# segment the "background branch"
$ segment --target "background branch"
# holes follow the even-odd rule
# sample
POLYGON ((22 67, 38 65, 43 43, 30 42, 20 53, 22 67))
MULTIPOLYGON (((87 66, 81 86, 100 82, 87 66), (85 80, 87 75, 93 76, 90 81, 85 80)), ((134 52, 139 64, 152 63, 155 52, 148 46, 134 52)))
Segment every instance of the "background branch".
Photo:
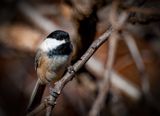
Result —
POLYGON ((109 53, 107 62, 106 67, 106 71, 104 73, 103 79, 101 83, 100 82, 99 93, 97 97, 97 98, 93 104, 93 105, 90 112, 89 111, 89 116, 97 116, 100 112, 100 111, 104 106, 105 101, 107 94, 108 92, 109 94, 110 84, 111 72, 112 68, 115 58, 116 49, 118 38, 116 34, 115 33, 114 31, 109 41, 109 53))
POLYGON ((62 29, 57 25, 56 25, 52 22, 46 18, 30 5, 29 4, 24 2, 20 2, 18 5, 18 7, 23 14, 24 15, 34 24, 44 31, 49 33, 50 32, 54 31, 52 30, 62 29))

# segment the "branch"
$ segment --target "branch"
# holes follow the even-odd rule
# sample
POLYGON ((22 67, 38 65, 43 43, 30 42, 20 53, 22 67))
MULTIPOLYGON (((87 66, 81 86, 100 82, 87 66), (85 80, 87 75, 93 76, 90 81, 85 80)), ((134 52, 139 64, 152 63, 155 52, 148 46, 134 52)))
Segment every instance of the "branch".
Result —
POLYGON ((89 111, 89 116, 97 116, 102 108, 103 108, 105 102, 104 102, 106 98, 106 94, 109 92, 110 86, 110 82, 111 74, 112 74, 111 72, 115 57, 117 43, 118 41, 117 33, 116 35, 115 32, 114 32, 111 37, 110 41, 109 42, 109 50, 107 64, 106 70, 103 77, 104 77, 101 83, 100 84, 99 93, 97 97, 95 102, 94 103, 90 112, 89 111))
POLYGON ((75 74, 89 59, 100 46, 106 41, 107 41, 111 34, 113 30, 111 28, 108 30, 96 40, 94 41, 84 55, 69 69, 68 70, 65 75, 64 75, 62 79, 55 83, 55 87, 52 89, 48 98, 48 99, 43 102, 34 110, 28 114, 28 116, 32 116, 36 114, 47 107, 48 107, 50 108, 46 108, 51 110, 48 112, 52 112, 52 108, 53 109, 57 98, 60 94, 63 89, 67 83, 73 79, 75 74))
POLYGON ((160 12, 158 12, 160 9, 156 8, 142 8, 138 6, 139 7, 133 6, 128 6, 130 5, 126 6, 124 5, 120 7, 124 8, 123 9, 129 12, 136 13, 141 13, 147 15, 160 15, 160 12))
POLYGON ((24 2, 20 2, 18 6, 19 10, 26 16, 29 21, 30 19, 30 21, 41 29, 48 33, 48 32, 52 32, 54 30, 60 29, 60 27, 59 27, 53 23, 53 22, 46 18, 34 8, 30 5, 24 2))
MULTIPOLYGON (((113 69, 112 68, 111 74, 112 72, 111 77, 111 84, 118 89, 133 99, 133 100, 138 101, 141 97, 141 92, 136 85, 127 80, 121 75, 118 73, 113 69)), ((102 75, 103 73, 104 72, 106 74, 107 74, 107 69, 106 71, 104 68, 102 62, 101 62, 97 59, 93 57, 91 58, 90 58, 88 62, 87 62, 85 66, 86 68, 89 72, 93 72, 94 75, 100 77, 104 77, 102 75), (105 71, 106 72, 103 71, 105 70, 105 71)), ((106 75, 104 75, 105 77, 106 75)))
POLYGON ((149 78, 147 74, 146 73, 145 66, 142 59, 140 54, 138 48, 134 39, 129 33, 125 32, 124 31, 123 37, 124 35, 124 40, 126 43, 132 56, 139 71, 141 79, 142 85, 142 90, 146 96, 147 94, 148 96, 150 89, 149 84, 149 80, 148 80, 149 78))
POLYGON ((133 58, 135 62, 137 68, 140 74, 141 82, 142 90, 144 98, 146 99, 148 103, 150 103, 152 107, 153 107, 159 112, 160 112, 160 108, 158 103, 156 101, 152 94, 151 95, 150 89, 149 76, 146 71, 145 66, 143 62, 143 60, 140 54, 136 43, 133 36, 129 33, 127 32, 123 32, 124 41, 125 41, 133 58))

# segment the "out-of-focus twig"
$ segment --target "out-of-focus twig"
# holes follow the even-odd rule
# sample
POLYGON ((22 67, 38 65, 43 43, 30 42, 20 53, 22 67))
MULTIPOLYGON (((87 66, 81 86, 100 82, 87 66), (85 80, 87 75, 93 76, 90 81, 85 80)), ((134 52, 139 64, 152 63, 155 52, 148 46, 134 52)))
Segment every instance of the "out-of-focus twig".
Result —
MULTIPOLYGON (((115 32, 113 32, 111 37, 113 37, 110 40, 109 47, 107 63, 107 69, 106 67, 107 73, 108 74, 103 73, 106 75, 106 78, 104 78, 101 84, 99 91, 99 93, 96 100, 93 105, 89 113, 89 116, 97 116, 99 113, 101 109, 104 105, 104 102, 106 97, 105 97, 109 89, 110 81, 111 72, 114 61, 116 49, 116 47, 119 37, 119 31, 121 31, 124 24, 128 17, 128 14, 125 12, 123 12, 118 18, 117 10, 119 5, 119 1, 114 1, 112 4, 112 9, 110 13, 110 21, 112 25, 113 29, 115 29, 115 32)), ((105 77, 104 75, 103 77, 105 77)))
MULTIPOLYGON (((126 29, 127 28, 123 28, 127 25, 124 24, 126 24, 125 20, 128 19, 129 13, 125 12, 121 13, 124 15, 120 15, 118 16, 116 9, 117 11, 119 3, 118 1, 114 1, 112 5, 112 8, 110 16, 110 21, 113 27, 114 30, 114 26, 116 30, 120 32, 119 34, 118 32, 119 36, 121 36, 123 38, 127 45, 132 56, 134 61, 135 61, 137 67, 140 74, 141 80, 142 89, 142 93, 144 97, 145 99, 146 97, 147 102, 151 103, 152 106, 158 110, 156 111, 160 111, 159 105, 156 103, 153 97, 150 92, 149 78, 146 72, 145 67, 145 66, 142 59, 140 54, 136 43, 134 39, 131 35, 126 29)), ((148 14, 152 12, 153 11, 146 11, 147 14, 148 12, 148 14)))
POLYGON ((148 103, 150 103, 150 105, 154 107, 158 112, 160 112, 160 108, 158 103, 155 100, 150 91, 150 88, 149 77, 146 71, 145 66, 142 59, 140 54, 138 48, 134 39, 131 35, 131 34, 125 31, 124 33, 123 31, 123 36, 125 41, 127 45, 134 60, 140 74, 141 81, 142 91, 142 92, 144 96, 145 100, 147 100, 148 103))
POLYGON ((104 103, 106 97, 105 97, 109 90, 110 86, 110 82, 111 72, 115 57, 116 49, 118 38, 116 34, 112 34, 109 44, 109 52, 107 63, 106 72, 105 72, 103 77, 104 77, 101 83, 100 84, 99 93, 95 102, 94 102, 92 107, 89 113, 89 116, 97 116, 104 105, 105 101, 104 103))
MULTIPOLYGON (((116 1, 114 2, 113 3, 113 8, 110 18, 112 20, 110 20, 113 26, 114 29, 114 25, 115 26, 117 30, 121 31, 121 33, 119 33, 119 37, 120 36, 125 39, 124 40, 126 43, 133 58, 135 62, 139 72, 140 72, 141 82, 142 88, 142 92, 148 103, 149 102, 155 109, 156 107, 157 111, 160 111, 159 105, 156 103, 153 97, 150 92, 149 78, 146 72, 145 67, 145 66, 142 59, 140 54, 138 48, 134 39, 131 35, 126 29, 127 28, 123 28, 125 25, 126 24, 125 21, 123 21, 125 18, 121 18, 124 19, 121 21, 120 22, 121 17, 120 16, 126 17, 126 18, 126 20, 129 15, 127 12, 122 13, 125 15, 123 15, 118 16, 117 14, 117 10, 116 12, 117 7, 115 7, 119 5, 116 1)), ((152 14, 154 12, 150 10, 147 10, 143 12, 143 10, 139 9, 134 9, 133 7, 132 11, 133 10, 148 14, 152 14)))
MULTIPOLYGON (((136 63, 137 67, 140 72, 142 80, 142 89, 145 95, 146 94, 149 92, 149 86, 148 77, 146 73, 145 72, 145 67, 141 58, 140 54, 136 45, 136 43, 130 34, 128 34, 125 30, 121 30, 121 32, 123 32, 124 39, 130 51, 133 58, 136 63)), ((111 9, 114 9, 110 11, 112 11, 110 17, 111 17, 110 20, 113 26, 114 29, 114 25, 118 31, 119 30, 123 28, 125 23, 125 20, 128 18, 129 14, 125 12, 121 13, 123 14, 119 16, 117 15, 117 11, 116 11, 119 4, 118 3, 120 2, 114 1, 112 6, 114 7, 111 9), (117 22, 115 21, 118 20, 117 22)), ((119 36, 122 36, 122 33, 120 33, 119 36)))
POLYGON ((111 110, 111 115, 116 116, 129 116, 128 108, 127 108, 122 96, 120 94, 118 91, 112 91, 111 95, 112 93, 112 98, 110 102, 109 101, 109 106, 111 110))
POLYGON ((140 74, 140 76, 142 80, 141 79, 142 85, 142 89, 145 95, 149 94, 149 82, 148 78, 149 80, 148 76, 145 71, 145 67, 143 61, 139 52, 138 48, 134 39, 131 35, 126 32, 123 33, 124 39, 128 47, 133 58, 135 62, 137 67, 140 74))
POLYGON ((111 28, 108 30, 96 40, 94 41, 84 55, 71 67, 63 77, 62 79, 55 83, 55 87, 51 90, 50 95, 47 100, 47 105, 46 104, 46 102, 42 102, 37 108, 28 114, 30 116, 32 116, 39 112, 45 108, 47 107, 45 106, 49 107, 51 108, 50 112, 52 112, 52 110, 56 101, 57 98, 66 84, 73 79, 75 72, 77 72, 89 59, 100 46, 109 38, 111 33, 112 33, 112 29, 111 28))
MULTIPOLYGON (((136 85, 135 85, 129 81, 124 78, 123 76, 118 73, 113 69, 112 68, 111 74, 112 72, 110 80, 111 81, 111 85, 115 87, 124 93, 128 96, 132 98, 134 101, 138 101, 141 97, 141 92, 136 85)), ((93 72, 94 75, 98 77, 103 77, 103 71, 106 75, 107 72, 104 72, 105 68, 104 70, 103 65, 98 59, 96 59, 93 55, 86 64, 85 66, 86 68, 89 72, 93 72)), ((105 74, 104 76, 106 76, 105 74)))
POLYGON ((57 11, 57 7, 59 6, 52 4, 38 4, 37 6, 36 4, 37 11, 38 11, 43 14, 46 15, 50 15, 54 16, 59 14, 61 12, 57 11))
POLYGON ((20 2, 18 5, 18 7, 20 10, 27 18, 28 19, 37 26, 44 31, 48 33, 52 32, 54 30, 61 29, 60 27, 56 25, 52 22, 46 18, 41 14, 34 8, 30 5, 29 4, 24 2, 20 2))
POLYGON ((154 9, 152 8, 153 9, 149 8, 143 8, 132 6, 122 6, 125 10, 129 12, 140 13, 147 15, 160 15, 160 12, 159 11, 160 9, 154 9))
POLYGON ((117 9, 118 11, 119 2, 118 1, 114 1, 112 4, 112 9, 110 13, 109 20, 113 28, 118 31, 123 29, 124 28, 124 24, 127 19, 129 15, 127 12, 123 12, 119 15, 118 16, 117 9))

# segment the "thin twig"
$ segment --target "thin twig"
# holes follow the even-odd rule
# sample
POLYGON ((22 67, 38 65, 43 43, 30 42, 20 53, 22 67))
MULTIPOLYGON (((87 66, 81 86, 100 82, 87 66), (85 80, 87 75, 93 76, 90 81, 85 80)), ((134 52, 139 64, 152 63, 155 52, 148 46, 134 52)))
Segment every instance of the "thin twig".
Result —
POLYGON ((140 74, 141 80, 142 92, 144 95, 144 97, 147 101, 148 102, 155 108, 156 108, 157 111, 160 112, 160 108, 158 103, 156 102, 154 98, 150 92, 149 76, 148 75, 146 71, 145 66, 142 59, 137 46, 135 41, 133 37, 127 32, 123 32, 124 39, 129 49, 134 60, 140 74))
POLYGON ((124 30, 123 28, 126 23, 126 21, 129 15, 129 13, 124 12, 120 15, 118 17, 117 11, 118 13, 117 8, 118 10, 119 1, 114 1, 112 5, 112 8, 110 17, 110 21, 114 29, 116 29, 118 32, 119 30, 124 33, 123 34, 123 35, 122 34, 122 33, 116 33, 120 36, 123 36, 124 36, 124 40, 126 43, 136 64, 137 67, 140 72, 142 79, 141 77, 142 81, 142 89, 145 95, 146 94, 149 92, 149 86, 148 77, 145 72, 145 67, 143 63, 143 60, 142 60, 139 52, 133 37, 125 31, 124 30))
POLYGON ((110 103, 109 101, 109 106, 111 111, 111 115, 116 116, 129 116, 128 107, 126 107, 126 105, 122 96, 121 93, 118 93, 120 92, 115 90, 111 92, 111 96, 112 96, 110 103))
MULTIPOLYGON (((117 19, 118 15, 116 13, 118 12, 116 11, 118 3, 115 3, 118 1, 115 1, 113 5, 113 10, 111 10, 112 12, 110 17, 113 28, 116 27, 115 29, 119 30, 123 33, 119 33, 120 36, 124 36, 124 39, 130 51, 133 58, 140 73, 141 80, 142 84, 142 92, 147 101, 155 108, 158 110, 156 111, 160 111, 160 109, 159 105, 155 101, 153 97, 150 93, 149 78, 146 72, 145 71, 145 67, 142 59, 138 50, 138 48, 135 41, 134 42, 134 38, 124 29, 125 21, 127 19, 129 15, 127 14, 129 13, 123 13, 126 18, 122 18, 125 19, 124 21, 120 21, 118 20, 117 22, 117 19), (120 23, 121 22, 123 23, 120 23)), ((119 17, 120 19, 120 16, 119 17)))
POLYGON ((134 39, 129 33, 125 32, 124 31, 123 37, 124 35, 124 39, 126 43, 133 58, 138 69, 141 76, 142 85, 142 89, 145 95, 147 95, 149 92, 149 80, 148 80, 149 78, 145 70, 145 67, 143 61, 139 52, 138 48, 134 39))
POLYGON ((56 9, 60 6, 52 4, 40 4, 40 3, 36 5, 36 7, 37 11, 38 11, 42 14, 46 15, 50 15, 55 16, 59 14, 60 12, 56 9), (44 9, 45 9, 45 10, 44 11, 44 9))
POLYGON ((46 18, 41 14, 34 8, 30 5, 29 4, 24 2, 20 2, 18 6, 18 7, 20 10, 27 18, 28 19, 31 21, 37 26, 44 31, 49 33, 53 31, 54 30, 60 29, 60 27, 56 25, 48 19, 46 18))
POLYGON ((114 1, 112 4, 112 9, 110 15, 111 13, 110 17, 110 21, 112 25, 115 30, 116 31, 112 34, 109 45, 109 49, 108 53, 109 51, 107 62, 107 66, 106 71, 107 69, 107 73, 108 74, 104 74, 103 78, 106 75, 106 78, 104 78, 102 82, 99 90, 99 93, 96 100, 93 105, 89 113, 89 116, 97 116, 104 105, 104 101, 106 97, 105 97, 106 95, 109 90, 110 84, 110 80, 112 68, 114 62, 116 49, 117 44, 119 37, 118 31, 120 31, 128 17, 128 14, 125 12, 124 12, 118 17, 117 11, 118 9, 119 1, 114 1))
POLYGON ((102 108, 103 108, 105 102, 104 102, 106 97, 105 97, 109 90, 110 86, 110 82, 111 72, 115 57, 117 43, 118 37, 117 38, 116 34, 112 34, 109 45, 109 51, 108 55, 107 66, 106 68, 107 72, 105 73, 104 74, 102 82, 99 84, 101 85, 99 89, 99 93, 95 102, 94 102, 92 107, 89 113, 89 116, 97 116, 102 108))
MULTIPOLYGON (((77 72, 89 59, 100 46, 106 41, 107 41, 110 36, 112 32, 112 29, 111 28, 108 30, 96 40, 95 40, 86 52, 72 67, 70 71, 67 71, 67 72, 63 77, 62 79, 55 83, 55 87, 53 88, 49 97, 50 98, 52 98, 47 100, 51 100, 47 103, 47 107, 49 104, 49 107, 54 107, 53 105, 55 102, 57 98, 66 84, 74 78, 75 72, 77 72)), ((42 102, 37 108, 28 114, 29 116, 34 115, 39 112, 45 108, 46 108, 46 106, 44 102, 42 102)))
POLYGON ((143 8, 132 6, 122 6, 125 10, 129 12, 140 13, 147 15, 157 15, 155 14, 160 15, 160 12, 159 11, 160 9, 157 9, 151 8, 153 9, 149 8, 143 8))
MULTIPOLYGON (((132 83, 124 78, 125 77, 121 75, 113 69, 112 68, 111 74, 112 72, 111 77, 111 85, 115 87, 124 93, 128 96, 132 98, 134 101, 138 101, 141 97, 141 91, 139 90, 137 86, 132 83)), ((92 56, 86 64, 85 66, 86 68, 89 72, 93 72, 94 75, 98 77, 103 77, 103 72, 106 74, 108 73, 103 70, 107 71, 104 68, 102 62, 101 62, 93 56, 92 56)), ((105 74, 104 76, 106 76, 105 74)))
MULTIPOLYGON (((18 7, 18 8, 23 15, 33 24, 41 30, 45 32, 45 33, 49 33, 55 30, 61 29, 59 30, 64 30, 68 31, 70 35, 72 38, 73 39, 75 35, 75 31, 72 27, 72 25, 69 29, 67 28, 58 26, 55 22, 54 24, 54 21, 49 19, 42 15, 44 14, 38 10, 38 7, 37 9, 28 3, 26 2, 19 2, 18 7)), ((54 8, 52 10, 54 13, 54 8)))

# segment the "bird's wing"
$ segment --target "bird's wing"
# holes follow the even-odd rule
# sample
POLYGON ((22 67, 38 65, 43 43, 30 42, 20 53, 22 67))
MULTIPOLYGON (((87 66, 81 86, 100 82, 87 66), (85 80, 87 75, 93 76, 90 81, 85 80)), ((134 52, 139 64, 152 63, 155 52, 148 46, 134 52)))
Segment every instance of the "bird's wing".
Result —
POLYGON ((41 54, 40 50, 37 50, 37 52, 35 58, 35 70, 38 70, 36 69, 40 66, 41 60, 41 54))

